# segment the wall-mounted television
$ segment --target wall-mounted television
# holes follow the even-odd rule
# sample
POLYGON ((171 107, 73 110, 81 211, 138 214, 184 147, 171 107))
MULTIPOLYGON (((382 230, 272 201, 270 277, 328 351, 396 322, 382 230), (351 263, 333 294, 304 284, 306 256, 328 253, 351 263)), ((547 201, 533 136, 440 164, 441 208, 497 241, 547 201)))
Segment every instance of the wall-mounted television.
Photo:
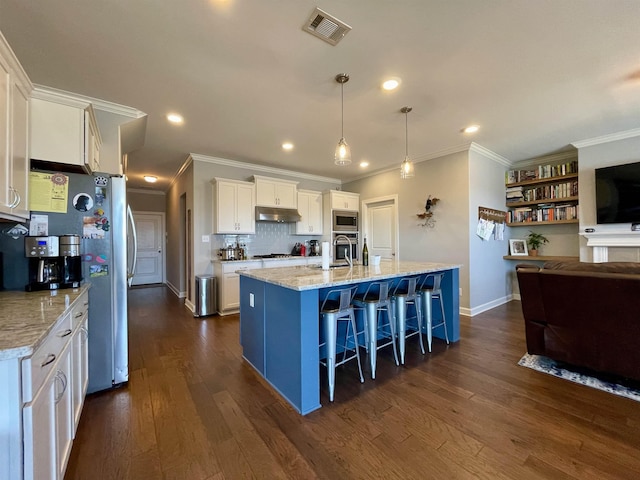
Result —
POLYGON ((640 222, 640 162, 632 163, 595 169, 597 221, 598 224, 625 223, 635 223, 640 222))

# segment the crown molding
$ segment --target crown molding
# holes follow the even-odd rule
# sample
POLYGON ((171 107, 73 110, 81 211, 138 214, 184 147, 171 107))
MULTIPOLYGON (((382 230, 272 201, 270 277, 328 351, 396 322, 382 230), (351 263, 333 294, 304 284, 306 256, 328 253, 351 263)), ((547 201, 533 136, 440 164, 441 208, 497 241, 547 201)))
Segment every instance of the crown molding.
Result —
POLYGON ((339 179, 304 173, 280 168, 238 161, 198 154, 190 153, 190 158, 196 161, 200 161, 210 163, 238 168, 248 169, 254 171, 269 173, 273 174, 291 176, 291 177, 323 182, 330 183, 335 183, 342 184, 343 182, 339 179))
POLYGON ((578 157, 577 150, 573 150, 569 151, 561 152, 556 153, 528 159, 513 163, 512 166, 522 166, 531 165, 550 164, 559 163, 566 160, 577 160, 578 157))
POLYGON ((637 129, 633 129, 615 133, 592 138, 575 142, 571 144, 578 149, 615 141, 623 140, 629 138, 640 136, 640 128, 635 128, 637 129))
POLYGON ((148 115, 147 114, 135 108, 98 99, 41 85, 35 84, 31 97, 40 99, 77 107, 81 108, 85 108, 89 105, 98 110, 131 118, 140 118, 148 115))
POLYGON ((168 192, 173 186, 177 181, 179 178, 193 162, 193 158, 190 154, 185 161, 181 166, 179 169, 172 178, 169 183, 166 190, 168 192))
POLYGON ((474 142, 470 142, 469 151, 470 151, 480 154, 489 159, 495 161, 495 162, 508 167, 513 164, 510 160, 492 151, 474 142))
POLYGON ((33 88, 33 85, 25 71, 3 34, 0 31, 0 56, 8 62, 11 73, 19 78, 18 84, 27 87, 30 92, 33 88))

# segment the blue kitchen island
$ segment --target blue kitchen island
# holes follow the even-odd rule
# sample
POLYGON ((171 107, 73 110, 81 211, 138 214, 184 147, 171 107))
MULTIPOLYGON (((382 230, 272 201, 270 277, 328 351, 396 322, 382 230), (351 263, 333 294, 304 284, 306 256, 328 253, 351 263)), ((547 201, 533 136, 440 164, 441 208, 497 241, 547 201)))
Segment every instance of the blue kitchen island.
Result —
MULTIPOLYGON (((303 266, 246 270, 239 271, 240 277, 240 342, 243 348, 243 356, 275 390, 279 392, 298 412, 304 415, 321 407, 320 400, 320 327, 319 304, 329 289, 356 285, 364 291, 369 282, 388 280, 396 281, 406 276, 440 272, 445 273, 441 287, 443 296, 448 335, 451 342, 459 341, 459 265, 421 262, 382 261, 380 266, 369 266, 355 265, 351 267, 335 268, 325 271, 316 266, 303 266)), ((434 331, 434 336, 444 338, 443 327, 434 331)), ((434 314, 440 309, 434 309, 434 314)))

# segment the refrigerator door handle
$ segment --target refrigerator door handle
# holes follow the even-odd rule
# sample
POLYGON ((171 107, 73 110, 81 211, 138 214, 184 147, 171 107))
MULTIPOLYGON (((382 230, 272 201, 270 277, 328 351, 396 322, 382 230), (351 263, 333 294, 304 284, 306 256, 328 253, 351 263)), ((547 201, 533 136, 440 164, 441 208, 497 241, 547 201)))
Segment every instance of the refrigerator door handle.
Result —
POLYGON ((131 287, 136 268, 137 260, 137 234, 134 220, 133 215, 131 209, 129 205, 127 205, 127 217, 128 217, 131 229, 130 231, 133 242, 132 248, 133 254, 133 258, 131 264, 131 268, 127 275, 127 283, 129 287, 131 287))

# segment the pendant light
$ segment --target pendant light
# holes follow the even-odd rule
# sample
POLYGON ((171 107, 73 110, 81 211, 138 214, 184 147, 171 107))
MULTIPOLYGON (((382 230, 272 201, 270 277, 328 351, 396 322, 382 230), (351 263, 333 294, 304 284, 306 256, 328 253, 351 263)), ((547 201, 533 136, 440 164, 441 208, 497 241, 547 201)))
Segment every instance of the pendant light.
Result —
POLYGON ((401 165, 401 179, 405 179, 410 178, 414 176, 414 165, 409 156, 408 149, 408 113, 412 111, 412 107, 405 106, 400 111, 405 114, 405 130, 406 134, 405 139, 405 156, 404 160, 401 165))
POLYGON ((343 90, 344 84, 349 81, 349 74, 342 73, 335 76, 336 81, 341 84, 341 110, 342 122, 341 137, 337 145, 335 152, 335 164, 339 166, 346 166, 351 164, 351 154, 350 149, 344 137, 344 94, 343 90))

